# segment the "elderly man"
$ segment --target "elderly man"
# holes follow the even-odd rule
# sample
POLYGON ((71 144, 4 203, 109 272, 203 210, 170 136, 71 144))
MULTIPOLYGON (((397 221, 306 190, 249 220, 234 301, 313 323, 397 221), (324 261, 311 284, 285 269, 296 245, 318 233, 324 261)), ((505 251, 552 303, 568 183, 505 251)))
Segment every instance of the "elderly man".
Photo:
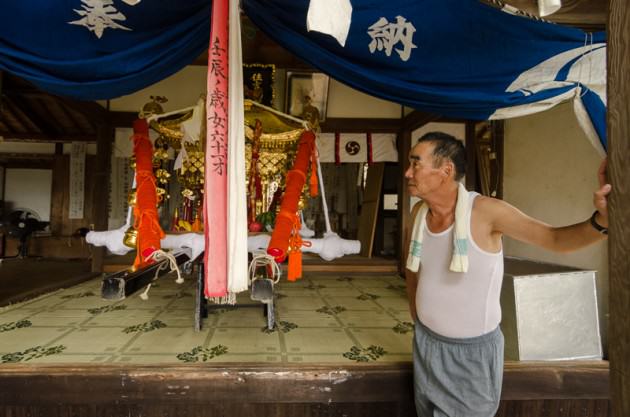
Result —
POLYGON ((410 194, 423 200, 414 207, 412 215, 413 225, 406 235, 409 243, 406 277, 411 316, 415 319, 414 354, 414 386, 416 407, 419 417, 493 417, 499 404, 503 372, 503 336, 499 328, 501 313, 499 300, 503 274, 502 235, 558 252, 574 251, 606 238, 608 221, 607 200, 611 187, 606 181, 604 160, 599 170, 600 188, 594 194, 595 211, 589 220, 568 226, 554 227, 528 216, 506 202, 467 191, 459 182, 465 172, 465 150, 461 142, 442 132, 432 132, 421 137, 410 153, 410 165, 405 174, 410 194))

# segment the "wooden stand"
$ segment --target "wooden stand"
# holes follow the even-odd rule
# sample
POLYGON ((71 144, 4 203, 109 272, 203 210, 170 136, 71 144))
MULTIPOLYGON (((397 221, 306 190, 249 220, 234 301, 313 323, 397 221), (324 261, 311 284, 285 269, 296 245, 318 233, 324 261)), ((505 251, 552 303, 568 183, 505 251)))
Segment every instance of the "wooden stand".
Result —
POLYGON ((275 325, 275 297, 272 292, 271 302, 252 303, 228 305, 208 303, 205 297, 204 292, 205 287, 203 257, 199 256, 200 261, 196 262, 197 280, 195 303, 194 322, 195 331, 201 331, 203 319, 208 317, 209 310, 224 309, 235 309, 243 307, 263 307, 263 313, 267 319, 267 327, 270 331, 274 329, 275 325))

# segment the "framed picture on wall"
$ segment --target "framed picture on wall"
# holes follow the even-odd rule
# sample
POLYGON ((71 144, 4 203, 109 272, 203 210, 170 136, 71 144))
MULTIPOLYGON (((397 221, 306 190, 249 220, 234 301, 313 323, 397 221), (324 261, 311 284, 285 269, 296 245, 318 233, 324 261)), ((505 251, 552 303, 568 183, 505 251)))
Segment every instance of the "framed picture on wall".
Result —
POLYGON ((272 107, 274 102, 275 94, 275 90, 274 86, 275 80, 275 64, 261 64, 255 63, 253 64, 243 64, 243 71, 244 93, 245 98, 250 99, 267 106, 272 107))
POLYGON ((285 112, 312 122, 323 122, 326 117, 329 81, 329 77, 323 73, 287 71, 286 78, 286 83, 285 112))

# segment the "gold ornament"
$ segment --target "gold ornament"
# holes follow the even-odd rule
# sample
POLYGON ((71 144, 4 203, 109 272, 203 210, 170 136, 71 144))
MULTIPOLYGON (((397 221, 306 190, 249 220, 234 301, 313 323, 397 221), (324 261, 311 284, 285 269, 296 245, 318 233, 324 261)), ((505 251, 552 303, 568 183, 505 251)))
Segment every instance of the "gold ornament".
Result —
POLYGON ((163 184, 167 184, 168 183, 171 176, 171 175, 166 169, 160 168, 158 169, 157 169, 155 174, 157 179, 159 183, 163 184))
POLYGON ((131 206, 135 206, 137 202, 137 195, 135 187, 134 189, 131 189, 128 195, 128 205, 131 206))
POLYGON ((151 101, 145 104, 141 112, 139 112, 139 118, 147 118, 152 115, 159 114, 163 114, 163 109, 160 103, 164 103, 168 101, 167 97, 161 96, 150 96, 151 101))
POLYGON ((137 240, 138 234, 136 229, 132 226, 130 226, 125 232, 123 240, 124 245, 135 249, 137 246, 137 240))
POLYGON ((194 196, 194 192, 192 190, 188 189, 184 189, 181 193, 183 197, 190 199, 194 196))

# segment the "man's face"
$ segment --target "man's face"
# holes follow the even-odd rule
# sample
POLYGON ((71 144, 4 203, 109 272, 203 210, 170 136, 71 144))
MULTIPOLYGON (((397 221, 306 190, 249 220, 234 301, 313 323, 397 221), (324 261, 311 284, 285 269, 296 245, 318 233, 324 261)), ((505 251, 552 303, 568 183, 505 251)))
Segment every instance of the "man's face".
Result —
POLYGON ((409 157, 409 166, 405 172, 405 177, 407 180, 407 184, 410 195, 421 198, 423 198, 433 191, 438 188, 444 183, 445 177, 441 169, 434 167, 434 159, 433 154, 434 144, 430 142, 422 142, 414 146, 411 151, 409 157))

